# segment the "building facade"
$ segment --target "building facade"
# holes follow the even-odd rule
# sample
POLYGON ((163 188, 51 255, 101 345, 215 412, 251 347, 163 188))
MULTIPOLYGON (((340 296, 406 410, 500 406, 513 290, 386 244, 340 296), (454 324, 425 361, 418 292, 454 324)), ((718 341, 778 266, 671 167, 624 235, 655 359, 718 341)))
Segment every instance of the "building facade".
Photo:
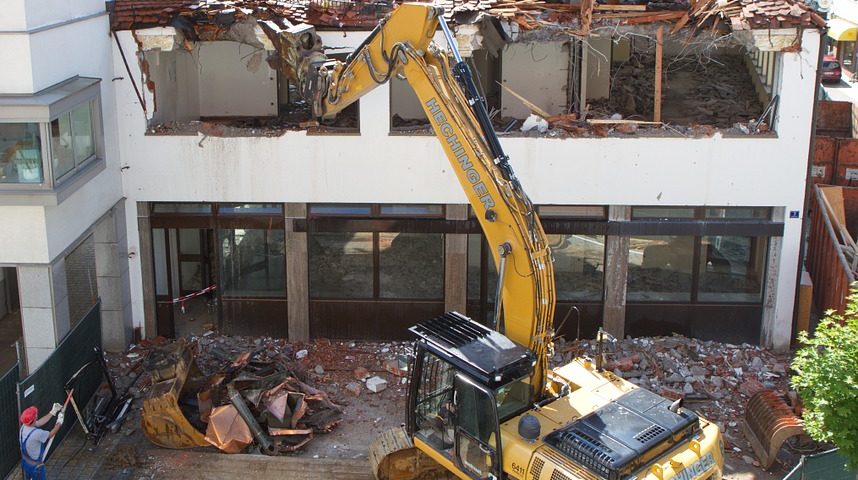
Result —
MULTIPOLYGON (((17 279, 27 355, 50 350, 67 330, 72 290, 86 282, 69 280, 69 265, 94 265, 95 293, 105 307, 104 334, 108 345, 124 345, 136 336, 200 334, 213 328, 232 334, 276 335, 298 340, 314 337, 384 339, 405 338, 406 326, 453 308, 485 321, 494 313, 495 274, 484 240, 443 153, 406 83, 396 79, 376 89, 330 124, 311 119, 289 83, 266 61, 276 49, 249 12, 209 11, 193 15, 146 14, 130 0, 109 4, 110 15, 93 2, 73 2, 80 11, 55 10, 56 19, 31 16, 22 0, 19 22, 2 25, 3 54, 18 74, 0 76, 2 112, 16 112, 28 102, 51 107, 40 116, 0 115, 9 181, 0 200, 0 216, 8 227, 0 235, 0 263, 17 279), (40 151, 41 181, 28 180, 20 163, 40 151), (61 160, 63 121, 70 125, 71 162, 61 160), (90 109, 91 145, 77 131, 87 132, 80 104, 90 109), (27 333, 39 321, 53 334, 48 340, 27 333), (25 138, 41 146, 28 150, 10 145, 25 138), (52 110, 58 94, 75 99, 52 110), (80 45, 53 48, 67 36, 80 45)), ((513 167, 539 211, 552 245, 558 290, 557 328, 570 338, 590 336, 600 324, 618 335, 680 334, 785 348, 791 340, 820 36, 818 28, 748 29, 730 36, 741 40, 727 44, 723 34, 691 42, 669 34, 661 42, 650 25, 627 31, 593 26, 586 36, 533 36, 511 21, 479 22, 455 17, 459 43, 478 75, 513 167), (536 104, 553 121, 523 133, 530 110, 518 97, 536 104), (665 121, 666 127, 634 123, 607 126, 578 120, 599 117, 665 121), (651 91, 653 58, 662 66, 666 89, 655 103, 651 91), (633 83, 649 74, 650 84, 633 83)), ((331 53, 348 54, 363 41, 375 19, 343 15, 353 27, 318 28, 331 53)))

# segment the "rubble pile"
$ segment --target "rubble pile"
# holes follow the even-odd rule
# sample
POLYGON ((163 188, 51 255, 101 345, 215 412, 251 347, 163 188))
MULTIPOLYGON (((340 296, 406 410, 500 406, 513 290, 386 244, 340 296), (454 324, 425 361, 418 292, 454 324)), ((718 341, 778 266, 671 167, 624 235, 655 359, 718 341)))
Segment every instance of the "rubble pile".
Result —
POLYGON ((203 335, 170 340, 161 337, 134 345, 124 354, 108 356, 109 367, 120 391, 130 387, 129 393, 137 399, 148 398, 161 382, 174 374, 170 370, 182 348, 194 350, 194 364, 178 404, 183 415, 201 433, 205 433, 205 440, 228 454, 251 450, 271 454, 294 452, 302 448, 318 434, 330 432, 343 421, 347 409, 353 398, 387 392, 381 402, 397 402, 403 398, 407 388, 408 357, 411 343, 335 342, 321 338, 308 343, 289 343, 283 338, 228 336, 210 331, 203 335), (139 382, 132 374, 143 365, 139 382))
MULTIPOLYGON (((148 370, 136 382, 133 373, 159 349, 179 342, 194 345, 199 372, 191 377, 180 405, 185 416, 210 442, 226 452, 259 451, 269 454, 302 450, 314 437, 312 453, 346 452, 351 440, 337 446, 337 437, 371 439, 386 428, 402 421, 402 407, 408 388, 408 361, 412 353, 412 342, 335 341, 322 338, 305 343, 291 343, 279 338, 229 336, 211 332, 178 340, 158 339, 133 346, 127 353, 109 356, 109 365, 120 391, 129 386, 135 398, 146 398, 157 380, 148 370), (268 440, 260 440, 254 430, 254 421, 268 440), (241 404, 250 416, 250 423, 242 418, 241 404), (320 433, 333 431, 345 432, 319 437, 320 433)), ((727 451, 736 461, 759 464, 740 428, 749 397, 767 388, 788 399, 798 414, 797 398, 789 391, 789 354, 777 354, 750 344, 735 345, 676 336, 667 337, 641 337, 619 341, 604 365, 614 374, 668 398, 683 398, 686 406, 719 425, 723 433, 727 451)), ((562 366, 579 356, 595 357, 595 340, 567 341, 557 338, 551 366, 562 366)))
MULTIPOLYGON (((750 123, 759 118, 763 111, 742 55, 724 55, 704 62, 693 58, 681 63, 676 59, 666 58, 664 63, 668 66, 664 78, 663 108, 663 122, 685 125, 697 124, 720 128, 732 128, 738 123, 750 123), (718 82, 712 82, 711 78, 717 78, 718 82)), ((615 64, 611 72, 612 86, 609 99, 591 101, 591 112, 598 117, 603 118, 619 113, 623 118, 640 119, 652 118, 654 105, 653 98, 654 86, 655 56, 650 53, 636 53, 625 62, 615 64)))
MULTIPOLYGON (((616 351, 608 356, 606 367, 616 375, 668 398, 685 400, 685 405, 719 425, 725 439, 725 450, 750 464, 757 462, 747 441, 741 431, 740 424, 750 397, 760 391, 770 389, 790 398, 796 411, 800 409, 795 396, 790 393, 788 371, 791 358, 789 354, 775 354, 763 348, 747 344, 736 345, 688 338, 680 335, 667 337, 648 337, 630 338, 617 342, 616 351)), ((553 367, 568 363, 577 356, 595 357, 597 342, 590 340, 567 342, 561 339, 555 343, 555 353, 551 360, 553 367)))
POLYGON ((305 130, 315 133, 347 133, 356 131, 358 127, 357 109, 353 108, 347 108, 333 119, 321 123, 313 119, 309 106, 304 103, 298 103, 288 106, 282 106, 279 115, 268 117, 254 117, 220 118, 184 121, 169 121, 163 122, 151 121, 147 129, 147 135, 195 135, 200 134, 211 137, 244 137, 248 136, 269 137, 281 136, 290 131, 298 131, 305 130))

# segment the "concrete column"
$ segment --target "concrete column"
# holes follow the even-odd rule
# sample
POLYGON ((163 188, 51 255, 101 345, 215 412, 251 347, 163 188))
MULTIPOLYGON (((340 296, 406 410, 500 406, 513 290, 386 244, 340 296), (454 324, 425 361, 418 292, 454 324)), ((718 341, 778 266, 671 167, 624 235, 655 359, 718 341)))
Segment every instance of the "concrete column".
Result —
POLYGON ((48 265, 27 265, 17 267, 21 307, 21 318, 27 365, 30 372, 36 370, 48 357, 54 350, 60 338, 58 334, 55 318, 55 305, 52 284, 52 267, 48 265))
MULTIPOLYGON (((625 320, 626 298, 628 275, 629 236, 607 236, 606 241, 606 254, 604 278, 605 284, 603 319, 603 326, 605 330, 619 339, 624 338, 625 332, 625 320)), ((631 219, 631 206, 609 206, 609 221, 627 221, 631 219)))
POLYGON ((133 336, 128 255, 125 221, 124 200, 118 203, 94 225, 93 238, 95 250, 97 287, 101 303, 102 335, 102 347, 108 351, 122 351, 131 343, 133 336))
POLYGON ((306 232, 295 232, 293 226, 293 220, 307 218, 307 205, 303 203, 287 203, 285 209, 285 220, 286 236, 285 240, 287 273, 286 271, 288 308, 287 312, 288 322, 288 335, 290 341, 306 341, 310 339, 309 316, 309 287, 308 264, 308 244, 306 232))
POLYGON ((390 99, 389 82, 379 86, 361 98, 359 106, 359 115, 360 133, 362 137, 387 137, 390 132, 390 99))
MULTIPOLYGON (((445 310, 465 313, 467 302, 467 234, 451 234, 447 233, 445 239, 445 310)), ((446 220, 468 220, 468 205, 446 205, 446 220)))
MULTIPOLYGON (((760 345, 766 348, 771 348, 777 351, 785 351, 789 349, 789 340, 791 336, 791 322, 788 324, 784 323, 781 327, 790 330, 785 334, 777 335, 777 295, 783 237, 770 237, 767 264, 763 295, 763 310, 760 337, 760 345), (776 339, 786 339, 780 342, 776 339)), ((785 213, 785 207, 774 207, 772 211, 772 220, 777 221, 783 221, 785 213)))
POLYGON ((140 259, 144 322, 144 338, 154 338, 157 333, 155 278, 154 267, 152 237, 149 206, 148 202, 136 202, 139 243, 139 255, 140 259))

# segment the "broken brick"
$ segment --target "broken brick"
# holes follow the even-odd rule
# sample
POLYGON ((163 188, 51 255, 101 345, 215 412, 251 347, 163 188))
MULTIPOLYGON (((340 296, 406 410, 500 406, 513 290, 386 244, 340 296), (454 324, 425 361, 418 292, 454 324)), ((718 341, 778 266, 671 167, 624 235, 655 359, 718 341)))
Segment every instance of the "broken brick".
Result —
POLYGON ((357 380, 363 381, 367 379, 370 375, 370 372, 364 367, 358 367, 353 370, 353 377, 357 380))
POLYGON ((362 391, 362 387, 360 383, 355 382, 351 382, 346 384, 344 388, 346 392, 356 397, 360 395, 362 391))
POLYGON ((750 379, 742 383, 739 387, 739 392, 748 397, 752 396, 756 393, 766 389, 766 387, 756 379, 750 379))

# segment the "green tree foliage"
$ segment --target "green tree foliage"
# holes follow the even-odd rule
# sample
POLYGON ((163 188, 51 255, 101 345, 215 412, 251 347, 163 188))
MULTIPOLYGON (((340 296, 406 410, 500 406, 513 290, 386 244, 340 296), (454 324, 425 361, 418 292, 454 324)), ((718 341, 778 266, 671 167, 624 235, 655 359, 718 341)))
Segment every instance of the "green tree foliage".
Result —
POLYGON ((802 332, 799 338, 803 346, 797 352, 791 366, 796 373, 790 382, 799 393, 804 403, 804 418, 806 430, 812 438, 818 441, 833 442, 848 459, 852 465, 858 465, 858 289, 854 287, 847 299, 847 307, 843 316, 831 311, 821 320, 812 337, 802 332))

